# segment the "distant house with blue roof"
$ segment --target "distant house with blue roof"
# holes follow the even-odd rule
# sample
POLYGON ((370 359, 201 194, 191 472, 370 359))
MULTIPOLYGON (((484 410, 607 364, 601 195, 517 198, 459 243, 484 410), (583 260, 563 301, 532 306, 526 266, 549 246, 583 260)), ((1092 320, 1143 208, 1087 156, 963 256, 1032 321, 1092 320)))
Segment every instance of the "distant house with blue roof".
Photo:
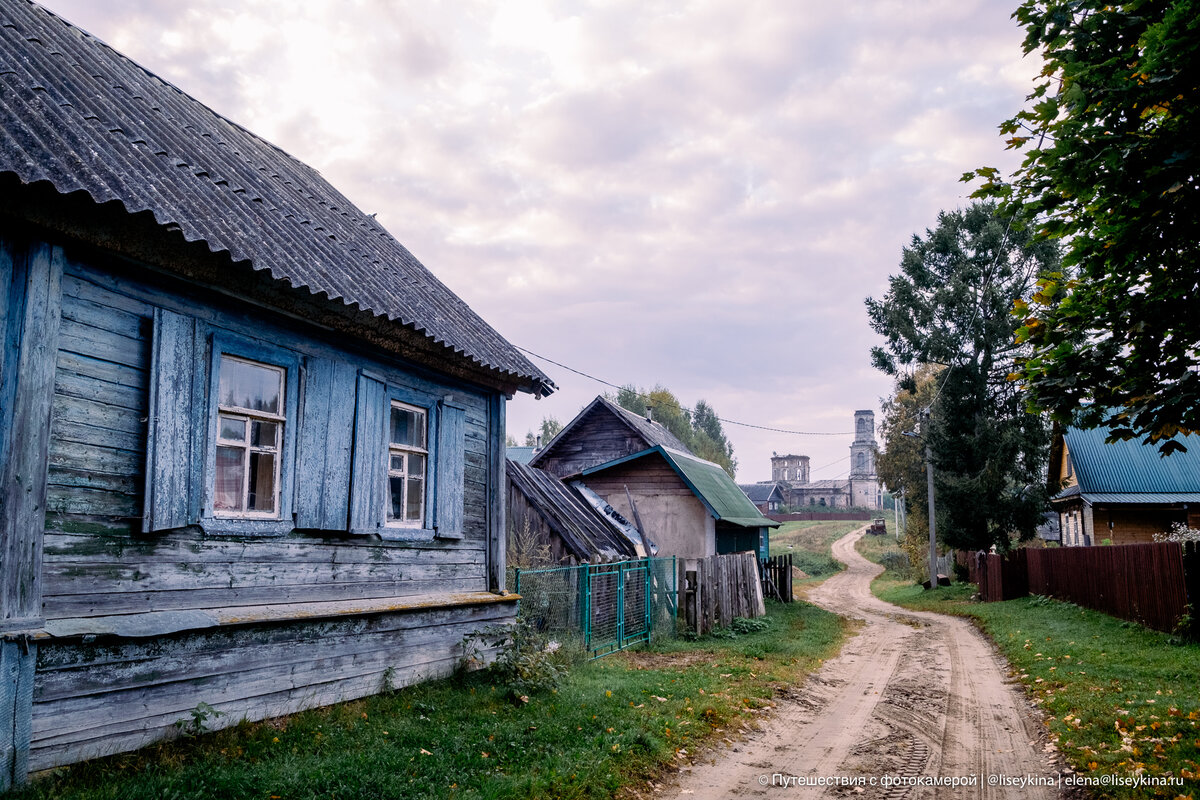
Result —
POLYGON ((1155 533, 1166 532, 1176 521, 1200 528, 1200 436, 1178 437, 1188 450, 1163 457, 1156 446, 1134 440, 1106 443, 1107 430, 1069 428, 1053 447, 1050 466, 1052 505, 1059 516, 1062 544, 1067 545, 1092 545, 1110 541, 1115 545, 1152 541, 1155 533))

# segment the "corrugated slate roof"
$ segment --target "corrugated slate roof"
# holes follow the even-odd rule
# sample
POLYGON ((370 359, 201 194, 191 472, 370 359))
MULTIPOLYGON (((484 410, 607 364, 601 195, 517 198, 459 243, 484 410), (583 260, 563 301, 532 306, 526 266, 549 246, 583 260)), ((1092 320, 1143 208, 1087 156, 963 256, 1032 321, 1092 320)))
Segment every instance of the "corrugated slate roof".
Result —
POLYGON ((1107 432, 1104 428, 1087 430, 1071 428, 1063 436, 1083 495, 1144 493, 1173 494, 1200 493, 1200 436, 1185 436, 1178 440, 1189 449, 1160 458, 1157 446, 1143 444, 1136 440, 1106 443, 1107 432))
POLYGON ((506 457, 510 460, 522 464, 528 464, 537 451, 537 447, 515 446, 506 448, 506 457))
POLYGON ((777 527, 781 524, 763 516, 746 495, 719 465, 699 458, 689 453, 658 446, 634 454, 583 470, 585 477, 621 464, 655 455, 661 456, 704 504, 714 519, 742 527, 777 527))
POLYGON ((85 192, 97 203, 118 202, 131 214, 149 210, 160 226, 181 231, 186 240, 203 242, 213 253, 228 252, 234 262, 246 262, 276 279, 409 327, 482 367, 513 377, 522 388, 539 393, 554 391, 553 382, 469 308, 382 227, 358 209, 310 167, 220 115, 85 32, 27 0, 4 0, 0 5, 0 173, 10 172, 27 185, 45 181, 61 193, 85 192))
MULTIPOLYGON (((561 537, 567 549, 578 559, 586 561, 597 555, 608 559, 640 557, 636 545, 609 523, 602 514, 556 477, 536 468, 509 459, 507 463, 508 477, 553 530, 561 537)), ((630 525, 622 517, 621 522, 630 525)))

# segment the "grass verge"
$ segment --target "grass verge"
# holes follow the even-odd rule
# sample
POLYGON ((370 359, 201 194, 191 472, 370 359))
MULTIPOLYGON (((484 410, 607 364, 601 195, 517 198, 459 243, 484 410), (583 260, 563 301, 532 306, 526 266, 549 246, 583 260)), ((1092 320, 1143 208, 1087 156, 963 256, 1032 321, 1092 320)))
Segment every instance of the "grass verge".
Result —
POLYGON ((963 615, 975 619, 1008 659, 1012 674, 1044 711, 1047 727, 1072 767, 1083 775, 1184 779, 1184 787, 1112 786, 1094 794, 1099 797, 1200 797, 1200 644, 1179 644, 1177 638, 1070 604, 1037 596, 990 604, 974 601, 975 587, 959 583, 933 593, 884 573, 871 587, 880 598, 908 608, 963 615))
POLYGON ((780 686, 791 685, 837 651, 848 624, 836 616, 805 603, 770 604, 762 627, 734 637, 665 642, 645 651, 627 652, 576 666, 555 690, 530 694, 526 703, 491 681, 487 670, 262 723, 244 723, 223 731, 82 764, 38 780, 16 797, 109 800, 129 798, 254 798, 258 800, 301 800, 305 798, 609 798, 629 787, 646 784, 696 748, 732 734, 769 707, 780 686))
POLYGON ((791 553, 793 557, 793 566, 798 567, 810 578, 821 579, 840 571, 844 567, 831 556, 831 547, 834 542, 846 534, 868 523, 860 520, 840 520, 836 521, 789 521, 770 533, 770 552, 772 556, 791 553))

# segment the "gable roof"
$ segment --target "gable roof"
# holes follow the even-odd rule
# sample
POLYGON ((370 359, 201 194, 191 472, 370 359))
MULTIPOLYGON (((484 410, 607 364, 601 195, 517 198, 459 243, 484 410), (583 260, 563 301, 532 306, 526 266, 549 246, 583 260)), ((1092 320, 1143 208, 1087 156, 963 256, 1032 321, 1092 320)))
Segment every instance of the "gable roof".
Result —
POLYGON ((742 527, 777 527, 781 524, 763 516, 746 495, 719 465, 687 453, 659 446, 655 446, 641 452, 586 469, 581 473, 585 477, 630 462, 660 455, 703 504, 714 519, 742 527))
POLYGON ((527 446, 511 446, 506 448, 506 458, 520 464, 528 464, 537 451, 537 447, 527 446))
POLYGON ((373 218, 360 211, 310 167, 214 111, 75 26, 27 0, 7 0, 0 5, 0 174, 10 173, 26 186, 46 182, 62 195, 83 191, 97 204, 117 202, 131 215, 148 210, 158 225, 261 271, 288 285, 355 307, 414 331, 469 362, 507 377, 522 389, 543 395, 554 390, 554 383, 447 288, 373 218))
POLYGON ((640 437, 647 447, 661 446, 684 452, 690 452, 687 447, 664 426, 660 423, 651 421, 612 402, 602 396, 598 396, 586 406, 545 445, 529 462, 535 465, 542 463, 562 442, 569 441, 574 430, 585 420, 594 414, 601 413, 610 414, 622 424, 640 437))
POLYGON ((743 491, 752 502, 756 504, 769 502, 772 497, 782 495, 779 484, 775 482, 769 483, 738 484, 739 488, 743 491))
POLYGON ((635 542, 626 536, 622 527, 635 530, 632 525, 609 506, 604 510, 593 507, 576 490, 549 473, 509 459, 506 466, 509 479, 554 532, 562 539, 567 550, 579 560, 587 561, 598 555, 607 558, 634 558, 647 555, 637 551, 641 541, 635 542))
POLYGON ((1079 494, 1088 502, 1133 503, 1200 502, 1200 436, 1192 435, 1177 438, 1188 448, 1186 452, 1177 452, 1165 457, 1160 456, 1157 445, 1146 445, 1137 440, 1131 440, 1106 443, 1107 430, 1069 428, 1063 436, 1079 486, 1060 493, 1056 500, 1079 494))

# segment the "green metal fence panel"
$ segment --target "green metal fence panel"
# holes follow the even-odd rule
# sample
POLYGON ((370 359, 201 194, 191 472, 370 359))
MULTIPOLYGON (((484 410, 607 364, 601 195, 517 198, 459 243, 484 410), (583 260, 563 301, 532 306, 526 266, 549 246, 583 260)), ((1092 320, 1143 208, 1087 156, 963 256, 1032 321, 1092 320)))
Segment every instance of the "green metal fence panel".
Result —
POLYGON ((540 569, 515 569, 511 571, 509 586, 521 596, 518 613, 539 631, 579 634, 591 658, 596 658, 636 644, 676 635, 676 563, 674 557, 540 569))

